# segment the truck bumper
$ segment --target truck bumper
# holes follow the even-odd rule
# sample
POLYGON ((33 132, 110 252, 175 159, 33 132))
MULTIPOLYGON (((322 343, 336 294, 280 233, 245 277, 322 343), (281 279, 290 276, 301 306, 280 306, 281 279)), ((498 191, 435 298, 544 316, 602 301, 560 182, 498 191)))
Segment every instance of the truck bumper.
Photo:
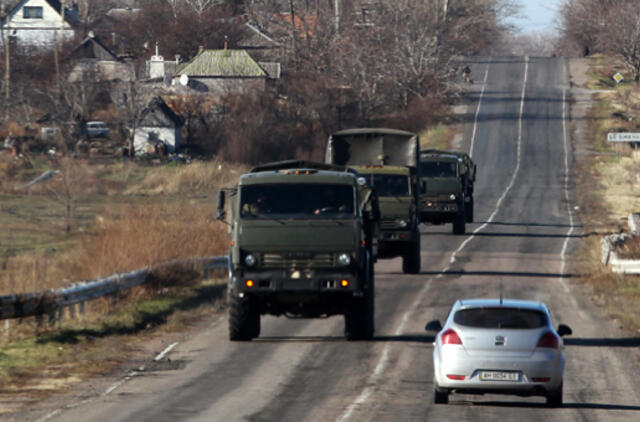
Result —
POLYGON ((461 211, 459 203, 445 202, 427 202, 420 207, 420 222, 427 222, 435 224, 439 224, 451 222, 455 219, 456 215, 461 211))
POLYGON ((378 253, 378 257, 383 259, 406 255, 412 251, 415 243, 419 240, 419 232, 405 231, 397 231, 381 231, 379 238, 378 253))

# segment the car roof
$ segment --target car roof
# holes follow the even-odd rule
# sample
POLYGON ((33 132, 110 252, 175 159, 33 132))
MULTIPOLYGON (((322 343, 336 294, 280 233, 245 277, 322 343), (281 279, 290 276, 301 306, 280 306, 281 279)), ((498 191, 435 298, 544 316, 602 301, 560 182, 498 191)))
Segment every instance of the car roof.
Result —
POLYGON ((545 304, 541 302, 524 300, 514 299, 486 298, 476 298, 470 299, 458 300, 454 306, 456 310, 463 309, 490 307, 501 307, 537 310, 547 312, 547 308, 545 304))

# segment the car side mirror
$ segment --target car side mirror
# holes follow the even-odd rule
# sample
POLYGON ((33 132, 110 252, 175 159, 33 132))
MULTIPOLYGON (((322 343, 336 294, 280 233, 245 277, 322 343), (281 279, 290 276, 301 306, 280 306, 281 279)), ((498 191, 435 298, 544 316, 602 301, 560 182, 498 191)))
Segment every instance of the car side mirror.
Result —
POLYGON ((425 331, 432 332, 438 332, 442 330, 442 325, 440 321, 438 320, 435 320, 428 322, 425 327, 425 331))
POLYGON ((223 220, 226 216, 226 192, 223 190, 219 190, 217 196, 217 209, 216 216, 215 216, 217 220, 223 220))
POLYGON ((572 334, 572 329, 568 326, 564 324, 560 324, 558 327, 557 332, 558 335, 562 337, 563 336, 572 334))

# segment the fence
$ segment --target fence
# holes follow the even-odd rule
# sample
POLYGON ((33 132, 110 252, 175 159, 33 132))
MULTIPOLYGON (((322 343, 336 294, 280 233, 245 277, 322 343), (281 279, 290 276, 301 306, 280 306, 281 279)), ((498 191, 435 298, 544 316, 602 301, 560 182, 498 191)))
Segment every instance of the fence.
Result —
POLYGON ((57 289, 31 293, 0 296, 0 318, 5 320, 5 327, 8 328, 8 320, 32 316, 41 317, 47 314, 51 320, 55 321, 57 313, 69 306, 73 313, 74 306, 79 303, 82 310, 85 302, 97 298, 113 295, 148 282, 153 271, 179 266, 187 266, 200 267, 206 276, 210 270, 227 268, 229 259, 225 256, 214 256, 167 262, 127 273, 112 275, 104 279, 85 281, 57 289))

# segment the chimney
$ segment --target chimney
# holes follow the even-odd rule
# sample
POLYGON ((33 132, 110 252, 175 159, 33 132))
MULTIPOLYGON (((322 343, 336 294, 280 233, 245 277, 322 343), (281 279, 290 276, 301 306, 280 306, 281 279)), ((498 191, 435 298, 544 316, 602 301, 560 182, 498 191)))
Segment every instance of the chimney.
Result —
POLYGON ((155 55, 151 57, 149 68, 149 78, 163 78, 165 74, 164 58, 159 55, 159 47, 157 41, 156 44, 155 55))
POLYGON ((203 53, 204 51, 204 46, 202 45, 200 45, 198 49, 198 51, 197 55, 199 55, 203 53))
POLYGON ((224 37, 224 50, 227 50, 228 48, 228 37, 226 34, 224 37))

